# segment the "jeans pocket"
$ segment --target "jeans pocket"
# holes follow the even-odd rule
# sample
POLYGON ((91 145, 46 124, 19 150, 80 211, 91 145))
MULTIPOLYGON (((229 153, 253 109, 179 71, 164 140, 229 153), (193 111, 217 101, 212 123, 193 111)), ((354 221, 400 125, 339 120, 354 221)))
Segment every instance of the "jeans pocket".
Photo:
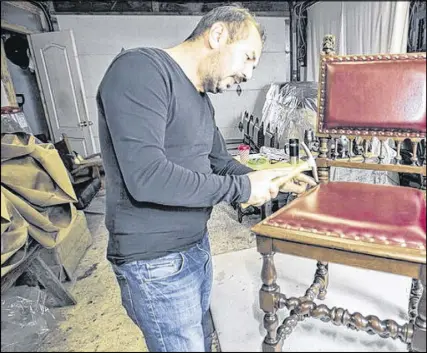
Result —
POLYGON ((181 253, 175 253, 161 258, 145 262, 146 270, 146 277, 144 280, 148 282, 153 281, 157 281, 167 279, 171 277, 179 274, 183 269, 185 261, 185 256, 181 253))
POLYGON ((206 255, 206 259, 207 258, 204 265, 205 273, 207 269, 207 267, 211 261, 211 256, 212 258, 210 251, 204 249, 203 245, 199 244, 196 244, 197 249, 206 255))

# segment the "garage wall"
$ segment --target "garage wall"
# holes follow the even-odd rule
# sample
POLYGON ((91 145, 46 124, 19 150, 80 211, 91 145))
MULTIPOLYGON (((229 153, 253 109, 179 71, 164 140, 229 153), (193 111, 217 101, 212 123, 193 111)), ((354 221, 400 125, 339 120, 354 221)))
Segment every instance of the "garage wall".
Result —
MULTIPOLYGON (((58 25, 61 30, 71 29, 74 34, 83 80, 87 102, 89 117, 94 123, 95 139, 99 147, 99 142, 97 126, 97 111, 95 97, 98 86, 109 64, 122 48, 126 49, 145 46, 163 48, 174 46, 184 40, 191 32, 201 17, 197 16, 144 16, 134 15, 130 16, 118 15, 57 15, 58 25)), ((268 87, 273 82, 283 82, 289 79, 289 54, 284 53, 289 49, 288 20, 284 17, 260 17, 259 20, 266 29, 267 37, 263 55, 251 81, 242 84, 242 95, 238 95, 235 88, 218 95, 211 95, 216 112, 216 120, 219 127, 226 138, 240 138, 241 134, 238 128, 241 111, 248 110, 253 112, 256 116, 260 115, 268 87)))
MULTIPOLYGON (((34 134, 44 134, 49 137, 49 131, 35 74, 26 69, 24 70, 7 59, 7 64, 16 94, 23 94, 25 98, 25 103, 22 108, 28 123, 34 134)), ((33 31, 42 31, 46 30, 46 25, 43 17, 38 14, 42 12, 27 9, 32 7, 24 2, 18 2, 2 1, 1 10, 1 20, 10 24, 22 26, 33 31)), ((1 32, 3 40, 9 38, 12 32, 2 29, 1 32)), ((2 95, 2 106, 4 105, 2 95)))

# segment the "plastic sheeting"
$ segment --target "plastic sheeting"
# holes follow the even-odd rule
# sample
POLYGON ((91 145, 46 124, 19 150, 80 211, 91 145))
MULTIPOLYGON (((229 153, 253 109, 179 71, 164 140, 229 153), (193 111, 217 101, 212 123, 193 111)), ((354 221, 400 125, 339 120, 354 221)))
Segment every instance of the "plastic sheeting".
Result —
POLYGON ((46 294, 36 287, 19 286, 21 287, 12 287, 6 294, 2 294, 1 303, 1 352, 29 352, 38 350, 45 336, 54 326, 54 317, 46 306, 46 294))
MULTIPOLYGON (((310 130, 316 131, 317 100, 318 86, 317 82, 289 82, 284 84, 273 83, 267 93, 265 102, 263 108, 261 122, 264 123, 264 133, 268 128, 271 133, 277 130, 279 141, 279 145, 283 152, 284 145, 288 142, 290 138, 297 138, 304 142, 304 131, 310 130)), ((331 167, 330 181, 350 181, 376 184, 399 185, 399 178, 398 173, 392 172, 354 169, 346 168, 337 168, 331 167)), ((385 164, 389 163, 395 158, 396 154, 392 140, 387 140, 384 146, 382 153, 385 164)), ((375 136, 372 140, 372 153, 374 157, 380 155, 380 142, 375 136)), ((286 153, 280 155, 276 153, 278 159, 287 159, 286 153)), ((274 151, 263 151, 272 155, 274 151)))
POLYGON ((287 142, 290 138, 298 138, 303 142, 305 130, 314 130, 317 111, 317 83, 313 82, 290 82, 283 85, 275 83, 273 83, 267 93, 265 103, 262 112, 262 116, 261 120, 264 124, 264 133, 269 125, 270 132, 277 131, 281 145, 287 142))

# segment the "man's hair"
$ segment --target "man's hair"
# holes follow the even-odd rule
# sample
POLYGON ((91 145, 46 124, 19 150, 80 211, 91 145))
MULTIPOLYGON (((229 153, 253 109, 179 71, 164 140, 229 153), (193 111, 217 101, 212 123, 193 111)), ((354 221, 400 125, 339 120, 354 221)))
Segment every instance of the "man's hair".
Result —
POLYGON ((217 7, 212 10, 202 17, 197 26, 186 40, 187 41, 193 41, 197 39, 210 29, 214 23, 223 22, 227 27, 229 34, 229 43, 246 38, 248 34, 247 28, 251 25, 255 26, 259 33, 262 41, 264 43, 266 36, 263 27, 255 20, 255 16, 247 9, 237 3, 235 3, 230 5, 217 7))

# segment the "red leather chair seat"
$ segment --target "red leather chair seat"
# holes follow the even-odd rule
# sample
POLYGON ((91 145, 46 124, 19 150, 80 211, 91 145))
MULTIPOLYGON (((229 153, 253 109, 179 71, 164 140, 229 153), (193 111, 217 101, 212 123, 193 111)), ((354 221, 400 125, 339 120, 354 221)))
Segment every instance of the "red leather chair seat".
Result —
POLYGON ((264 222, 266 224, 289 229, 302 230, 320 234, 325 236, 345 238, 367 242, 399 246, 416 249, 426 249, 426 206, 425 193, 416 189, 405 187, 366 184, 351 182, 330 182, 318 186, 295 200, 264 222))

